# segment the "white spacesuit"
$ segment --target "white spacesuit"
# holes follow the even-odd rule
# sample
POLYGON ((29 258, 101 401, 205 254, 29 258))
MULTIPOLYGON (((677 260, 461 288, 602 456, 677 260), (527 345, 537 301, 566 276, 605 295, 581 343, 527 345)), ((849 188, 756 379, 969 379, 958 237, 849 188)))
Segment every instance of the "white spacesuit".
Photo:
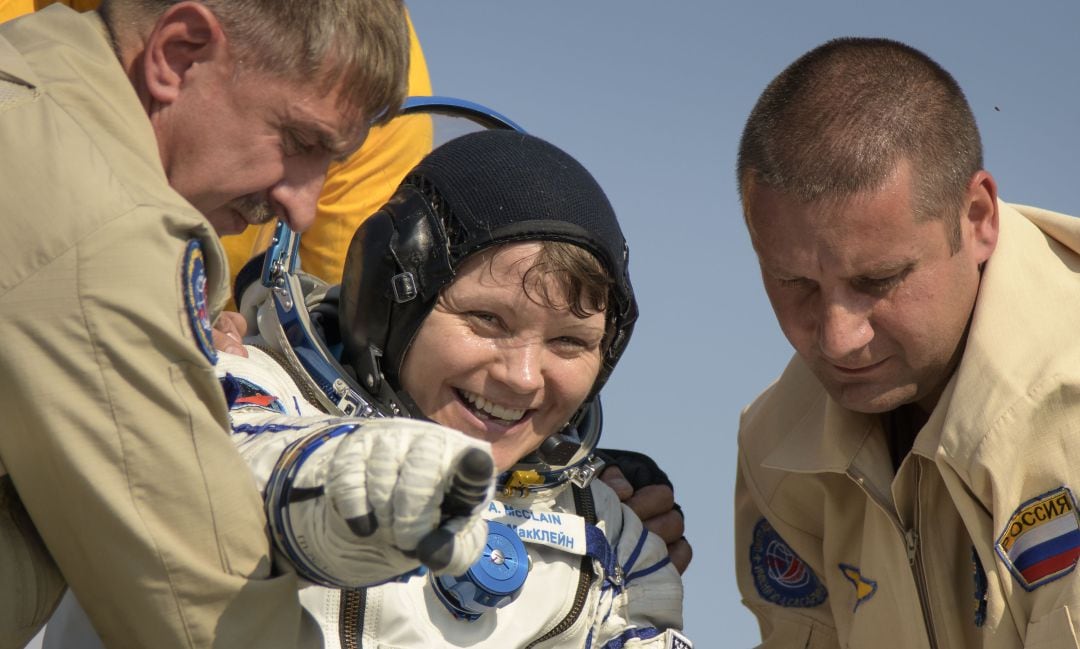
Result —
MULTIPOLYGON (((260 284, 238 301, 250 322, 256 322, 268 355, 253 350, 249 359, 231 358, 221 363, 234 377, 264 389, 266 405, 233 403, 234 426, 266 426, 279 417, 315 412, 300 394, 327 411, 421 413, 402 388, 401 366, 413 340, 442 290, 451 284, 465 258, 489 247, 525 240, 556 240, 584 248, 598 259, 611 279, 606 306, 610 335, 601 368, 588 396, 568 425, 500 477, 495 500, 481 511, 491 524, 482 557, 461 577, 422 575, 363 589, 306 588, 300 598, 322 625, 327 647, 667 647, 692 646, 677 630, 681 628, 682 585, 662 540, 646 531, 640 521, 595 474, 593 453, 600 436, 598 393, 623 351, 638 313, 626 269, 626 247, 611 205, 590 175, 569 156, 541 140, 521 134, 491 131, 464 136, 438 148, 414 169, 388 204, 363 224, 351 243, 342 286, 329 290, 300 281, 296 274, 269 276, 271 269, 288 267, 290 252, 273 247, 260 284)), ((239 447, 258 475, 265 476, 281 449, 270 433, 239 440, 239 447)))
MULTIPOLYGON (((666 546, 657 536, 648 534, 637 517, 601 482, 595 481, 582 490, 569 482, 525 496, 500 495, 488 508, 484 517, 509 524, 525 543, 531 568, 517 598, 506 606, 481 613, 475 620, 459 619, 437 594, 434 579, 426 574, 370 588, 347 590, 310 586, 301 591, 301 600, 322 626, 326 649, 351 649, 362 646, 399 647, 561 647, 596 646, 660 647, 688 646, 676 632, 659 630, 681 627, 682 584, 675 570, 668 562, 666 546)), ((287 443, 310 432, 295 428, 299 416, 325 419, 325 415, 309 402, 281 365, 260 349, 249 347, 250 358, 221 354, 218 373, 243 389, 229 406, 238 448, 252 467, 260 484, 265 484, 287 443)))

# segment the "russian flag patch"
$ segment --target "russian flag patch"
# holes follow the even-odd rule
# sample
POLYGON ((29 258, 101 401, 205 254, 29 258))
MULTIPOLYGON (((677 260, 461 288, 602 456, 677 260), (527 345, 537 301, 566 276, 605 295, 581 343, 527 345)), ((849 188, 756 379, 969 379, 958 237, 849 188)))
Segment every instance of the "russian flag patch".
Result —
POLYGON ((996 542, 996 551, 1022 587, 1029 591, 1069 573, 1074 569, 1080 554, 1080 522, 1077 515, 1076 502, 1070 490, 1063 486, 1032 499, 1020 505, 1012 515, 996 542))

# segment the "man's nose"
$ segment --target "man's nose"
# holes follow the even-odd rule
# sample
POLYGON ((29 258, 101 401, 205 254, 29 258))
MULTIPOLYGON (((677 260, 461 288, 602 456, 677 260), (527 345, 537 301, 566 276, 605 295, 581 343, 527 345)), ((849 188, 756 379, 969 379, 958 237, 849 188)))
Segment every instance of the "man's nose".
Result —
POLYGON ((285 163, 285 174, 282 180, 272 187, 269 193, 270 198, 276 205, 279 217, 285 221, 291 230, 300 233, 311 227, 316 217, 318 199, 322 190, 330 160, 328 155, 299 155, 289 157, 285 163))
POLYGON ((869 317, 869 310, 853 300, 834 299, 825 303, 819 318, 818 329, 818 342, 821 352, 826 358, 836 361, 841 361, 867 346, 875 335, 869 317))

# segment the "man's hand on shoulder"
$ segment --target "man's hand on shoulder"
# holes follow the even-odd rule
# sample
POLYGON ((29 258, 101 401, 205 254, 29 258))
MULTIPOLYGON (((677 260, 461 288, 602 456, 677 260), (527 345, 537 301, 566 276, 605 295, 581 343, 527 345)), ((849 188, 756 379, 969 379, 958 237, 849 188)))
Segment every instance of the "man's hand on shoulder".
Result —
POLYGON ((680 574, 684 572, 692 559, 692 549, 684 535, 685 527, 682 510, 675 501, 673 487, 666 473, 649 457, 637 452, 609 449, 602 449, 597 452, 609 464, 600 475, 601 480, 615 491, 621 501, 631 508, 643 522, 648 530, 659 536, 667 545, 672 564, 677 568, 680 574))

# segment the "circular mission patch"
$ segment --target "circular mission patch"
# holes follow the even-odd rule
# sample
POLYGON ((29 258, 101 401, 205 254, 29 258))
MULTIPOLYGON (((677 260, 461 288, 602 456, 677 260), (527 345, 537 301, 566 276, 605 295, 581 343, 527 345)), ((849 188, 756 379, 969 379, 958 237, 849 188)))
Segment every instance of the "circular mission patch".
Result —
POLYGON ((755 526, 750 551, 750 566, 755 585, 761 597, 767 601, 785 607, 811 608, 826 602, 828 590, 808 566, 777 533, 766 519, 762 518, 755 526))
POLYGON ((207 277, 204 259, 200 244, 197 240, 192 240, 187 245, 182 269, 185 304, 188 312, 189 322, 199 348, 212 364, 216 364, 217 356, 213 343, 207 291, 207 277))

